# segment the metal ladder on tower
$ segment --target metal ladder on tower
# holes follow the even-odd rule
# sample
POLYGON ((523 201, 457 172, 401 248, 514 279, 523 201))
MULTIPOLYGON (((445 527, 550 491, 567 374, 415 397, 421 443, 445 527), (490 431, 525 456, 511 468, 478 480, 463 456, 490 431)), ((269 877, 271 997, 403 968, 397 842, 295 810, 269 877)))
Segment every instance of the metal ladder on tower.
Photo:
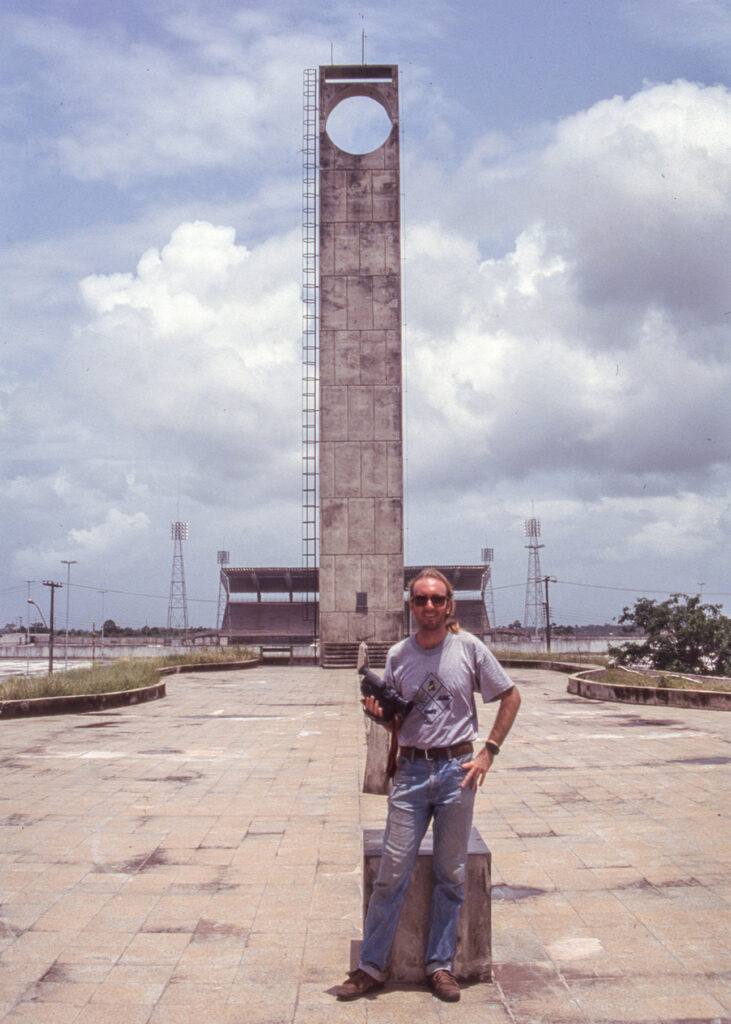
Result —
MULTIPOLYGON (((316 617, 317 591, 314 577, 318 564, 318 523, 319 511, 318 486, 318 424, 319 402, 318 357, 318 279, 317 196, 318 189, 317 72, 316 68, 307 68, 303 74, 302 223, 302 473, 301 487, 302 507, 301 566, 311 571, 314 589, 305 591, 303 607, 305 618, 316 617)), ((316 621, 313 621, 313 638, 316 630, 316 621)))

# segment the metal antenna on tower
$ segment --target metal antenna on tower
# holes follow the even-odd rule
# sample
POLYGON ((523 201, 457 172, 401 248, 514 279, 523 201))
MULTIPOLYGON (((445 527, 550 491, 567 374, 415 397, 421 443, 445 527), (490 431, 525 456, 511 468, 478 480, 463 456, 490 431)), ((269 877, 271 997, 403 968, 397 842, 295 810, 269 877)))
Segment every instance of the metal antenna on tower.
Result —
POLYGON ((185 581, 182 542, 188 539, 188 523, 177 521, 171 523, 171 538, 173 542, 173 555, 167 625, 168 632, 177 629, 182 629, 187 631, 189 627, 185 581))
POLYGON ((224 575, 223 571, 224 567, 228 565, 230 561, 230 550, 219 550, 217 553, 217 563, 220 567, 219 574, 219 585, 216 630, 220 631, 222 619, 221 613, 225 590, 224 583, 224 575))
POLYGON ((481 584, 481 595, 483 604, 487 618, 487 626, 488 630, 494 629, 496 624, 492 576, 492 569, 491 564, 494 560, 494 549, 490 547, 483 547, 481 551, 481 560, 484 567, 481 584))
POLYGON ((537 638, 541 629, 546 626, 546 612, 543 600, 541 588, 542 582, 539 553, 539 549, 546 546, 538 542, 541 532, 540 521, 534 517, 524 521, 524 534, 528 539, 527 547, 529 551, 529 555, 523 626, 537 638))

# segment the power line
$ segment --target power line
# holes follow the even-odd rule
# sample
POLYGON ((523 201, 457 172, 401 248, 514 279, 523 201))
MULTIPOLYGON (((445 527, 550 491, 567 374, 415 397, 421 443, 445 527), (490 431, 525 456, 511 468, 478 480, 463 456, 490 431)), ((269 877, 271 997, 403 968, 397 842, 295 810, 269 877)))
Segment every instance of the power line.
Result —
MULTIPOLYGON (((70 587, 100 592, 103 589, 105 593, 127 596, 147 598, 168 601, 169 595, 154 594, 117 590, 110 588, 76 583, 72 583, 70 587)), ((203 603, 217 603, 214 599, 193 598, 187 597, 188 602, 203 603)))
MULTIPOLYGON (((674 593, 683 593, 682 588, 659 590, 640 586, 632 587, 582 583, 558 579, 556 584, 588 589, 647 594, 670 595, 674 593)), ((107 593, 117 595, 168 601, 169 594, 153 594, 141 592, 135 592, 73 582, 71 588, 82 589, 99 592, 102 588, 107 593)), ((525 580, 511 584, 495 585, 493 589, 501 591, 525 587, 525 580)), ((23 583, 0 590, 0 595, 12 594, 17 591, 22 591, 27 584, 23 583)), ((207 604, 217 604, 217 599, 188 597, 188 602, 207 604)), ((704 597, 731 597, 731 593, 704 591, 704 597)), ((39 581, 29 581, 34 584, 39 581)))
MULTIPOLYGON (((685 592, 677 589, 668 589, 660 590, 639 586, 631 587, 581 583, 559 579, 555 582, 563 585, 589 589, 649 594, 669 594, 685 592)), ((168 600, 168 595, 134 592, 104 588, 107 593, 136 597, 142 597, 163 600, 168 600)), ((512 584, 495 585, 494 590, 505 590, 525 587, 525 581, 512 584)), ((101 587, 97 586, 72 583, 70 587, 75 588, 99 591, 101 587)), ((703 596, 731 597, 731 592, 715 592, 705 591, 703 596)), ((217 603, 216 599, 206 598, 192 598, 187 599, 198 603, 217 603)), ((9 593, 20 588, 14 587, 0 593, 9 593)))
MULTIPOLYGON (((663 594, 686 593, 681 589, 670 589, 658 590, 645 587, 621 587, 605 585, 590 584, 561 580, 560 579, 556 582, 569 586, 573 586, 592 589, 616 591, 634 592, 646 594, 663 594)), ((705 592, 713 596, 731 596, 731 593, 719 592, 705 592)))
POLYGON ((30 580, 21 584, 14 585, 10 587, 0 590, 0 596, 13 593, 17 591, 23 591, 26 587, 28 582, 32 583, 31 584, 39 582, 34 580, 30 580))

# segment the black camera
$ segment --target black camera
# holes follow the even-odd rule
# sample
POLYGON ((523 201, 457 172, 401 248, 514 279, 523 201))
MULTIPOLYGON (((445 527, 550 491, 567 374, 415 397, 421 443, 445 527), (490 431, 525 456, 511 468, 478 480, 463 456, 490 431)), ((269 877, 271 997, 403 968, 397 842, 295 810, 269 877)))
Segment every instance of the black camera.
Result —
POLYGON ((366 666, 362 666, 358 670, 362 677, 360 687, 364 697, 370 696, 376 698, 380 705, 383 712, 383 717, 369 716, 381 722, 391 722, 397 716, 403 721, 412 709, 413 702, 405 700, 397 691, 387 684, 366 666))

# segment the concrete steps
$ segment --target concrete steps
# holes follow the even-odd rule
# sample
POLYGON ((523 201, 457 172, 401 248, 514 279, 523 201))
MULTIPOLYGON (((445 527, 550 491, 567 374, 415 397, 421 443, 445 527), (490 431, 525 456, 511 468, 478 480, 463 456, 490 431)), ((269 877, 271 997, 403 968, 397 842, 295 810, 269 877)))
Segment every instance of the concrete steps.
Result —
MULTIPOLYGON (((356 668, 357 664, 359 646, 358 642, 346 643, 329 642, 322 644, 321 653, 321 664, 323 668, 356 668)), ((387 652, 394 643, 390 641, 384 642, 373 641, 368 643, 368 660, 371 668, 381 668, 385 666, 387 652)))

